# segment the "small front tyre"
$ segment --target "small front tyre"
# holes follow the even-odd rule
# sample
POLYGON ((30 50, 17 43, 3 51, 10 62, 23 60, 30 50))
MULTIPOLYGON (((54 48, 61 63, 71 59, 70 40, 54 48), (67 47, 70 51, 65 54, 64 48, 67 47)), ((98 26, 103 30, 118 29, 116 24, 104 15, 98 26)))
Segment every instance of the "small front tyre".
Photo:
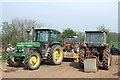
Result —
POLYGON ((18 60, 16 58, 18 57, 10 56, 8 55, 7 63, 11 66, 14 67, 19 67, 22 63, 22 59, 18 60))
POLYGON ((32 52, 28 55, 26 55, 24 64, 26 65, 24 66, 28 69, 34 70, 39 68, 41 63, 41 56, 38 52, 34 51, 32 52))

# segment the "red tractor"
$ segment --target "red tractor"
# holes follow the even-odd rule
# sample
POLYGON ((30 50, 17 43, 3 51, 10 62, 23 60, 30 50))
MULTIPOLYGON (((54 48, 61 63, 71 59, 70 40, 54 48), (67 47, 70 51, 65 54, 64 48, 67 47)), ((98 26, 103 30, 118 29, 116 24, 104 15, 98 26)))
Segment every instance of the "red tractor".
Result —
POLYGON ((79 44, 77 36, 70 36, 66 38, 64 42, 64 50, 63 48, 64 52, 67 51, 71 52, 73 48, 75 53, 76 51, 76 53, 79 52, 79 44))
POLYGON ((79 62, 82 67, 84 67, 84 60, 90 58, 94 58, 92 57, 96 58, 96 63, 97 69, 101 64, 103 67, 103 68, 108 70, 111 64, 112 57, 111 56, 109 45, 107 42, 107 32, 103 31, 85 31, 85 35, 84 42, 83 44, 79 44, 81 45, 80 49, 79 58, 79 62))

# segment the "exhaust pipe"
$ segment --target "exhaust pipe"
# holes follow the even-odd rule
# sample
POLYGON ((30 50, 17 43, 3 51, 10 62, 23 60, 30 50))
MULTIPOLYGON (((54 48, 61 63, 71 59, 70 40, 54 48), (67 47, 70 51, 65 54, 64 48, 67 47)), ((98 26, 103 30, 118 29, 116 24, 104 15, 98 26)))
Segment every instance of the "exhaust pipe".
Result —
POLYGON ((27 41, 29 42, 29 36, 30 30, 26 30, 27 34, 28 32, 28 37, 27 41))

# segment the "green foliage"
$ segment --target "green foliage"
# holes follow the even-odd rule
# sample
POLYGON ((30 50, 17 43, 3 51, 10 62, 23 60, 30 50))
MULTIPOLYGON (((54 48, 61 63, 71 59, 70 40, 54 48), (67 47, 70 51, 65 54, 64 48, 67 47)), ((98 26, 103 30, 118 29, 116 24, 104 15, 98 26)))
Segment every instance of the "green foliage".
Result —
MULTIPOLYGON (((4 48, 5 46, 3 45, 8 45, 10 43, 14 40, 16 40, 15 35, 17 35, 18 34, 15 27, 13 26, 11 25, 13 24, 8 24, 8 22, 3 22, 2 31, 2 44, 4 48)), ((11 43, 14 44, 16 42, 11 43)))
MULTIPOLYGON (((5 63, 7 60, 7 54, 5 54, 3 55, 2 56, 0 59, 0 62, 5 63)), ((1 55, 0 54, 0 56, 1 56, 1 55)))
POLYGON ((62 33, 62 37, 64 38, 70 36, 77 36, 76 32, 75 32, 71 29, 65 29, 62 33))
POLYGON ((114 41, 116 42, 110 42, 109 48, 110 47, 111 48, 113 44, 115 48, 116 47, 120 46, 120 42, 114 41))
POLYGON ((0 55, 1 56, 2 56, 0 59, 0 60, 2 63, 6 62, 7 58, 7 54, 2 54, 4 55, 0 55))
POLYGON ((77 36, 77 33, 75 32, 71 29, 65 29, 59 36, 61 41, 64 41, 65 38, 69 36, 77 36))
POLYGON ((1 59, 3 60, 7 60, 7 56, 9 56, 7 54, 3 54, 1 59))

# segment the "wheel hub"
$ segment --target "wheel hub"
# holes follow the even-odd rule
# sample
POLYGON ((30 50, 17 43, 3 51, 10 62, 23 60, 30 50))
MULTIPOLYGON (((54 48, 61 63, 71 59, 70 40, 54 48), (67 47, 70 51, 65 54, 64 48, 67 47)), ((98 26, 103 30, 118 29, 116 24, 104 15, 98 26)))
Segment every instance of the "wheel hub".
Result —
POLYGON ((54 58, 55 62, 60 62, 62 59, 62 52, 59 48, 55 50, 54 54, 54 58))
POLYGON ((33 56, 32 56, 30 60, 30 63, 33 67, 35 65, 37 61, 37 57, 33 56))
POLYGON ((34 63, 37 61, 36 57, 33 57, 32 59, 32 63, 33 61, 34 63))
POLYGON ((56 62, 58 60, 59 56, 59 52, 57 51, 55 51, 55 56, 56 62))

